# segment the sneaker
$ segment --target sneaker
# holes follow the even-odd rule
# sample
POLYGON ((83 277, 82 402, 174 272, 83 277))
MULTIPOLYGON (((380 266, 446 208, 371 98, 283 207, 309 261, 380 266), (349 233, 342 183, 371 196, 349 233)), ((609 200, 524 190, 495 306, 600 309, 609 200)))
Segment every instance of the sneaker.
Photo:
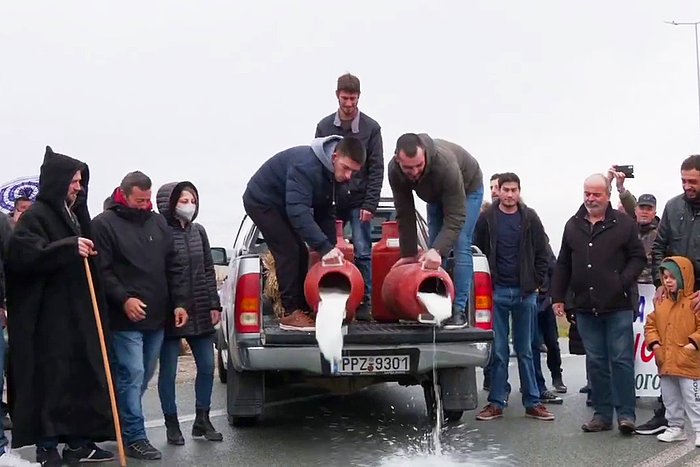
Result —
POLYGON ((563 404, 563 399, 552 392, 552 391, 547 390, 539 396, 542 403, 555 404, 563 404))
POLYGON ((493 404, 488 404, 476 417, 477 420, 484 421, 489 421, 503 416, 503 410, 495 405, 493 404))
POLYGON ((590 393, 590 388, 587 384, 579 389, 579 393, 590 393))
POLYGON ((142 439, 130 444, 126 448, 126 455, 133 458, 137 459, 148 460, 157 460, 161 459, 162 455, 160 451, 151 445, 151 443, 146 439, 142 439))
POLYGON ((289 315, 280 318, 279 325, 282 330, 294 331, 311 332, 315 331, 315 322, 310 316, 299 310, 297 310, 289 315))
POLYGON ((61 457, 56 448, 44 449, 46 448, 36 448, 36 460, 41 466, 50 467, 57 467, 63 465, 63 461, 61 457))
POLYGON ((362 303, 358 308, 355 314, 355 320, 361 322, 371 322, 372 320, 371 309, 368 303, 362 303))
POLYGON ((103 449, 99 447, 94 443, 91 442, 84 446, 79 448, 73 449, 66 445, 63 450, 63 461, 70 464, 77 463, 107 462, 114 460, 115 456, 112 452, 103 449))
POLYGON ((654 416, 650 420, 643 424, 637 427, 636 433, 642 435, 652 435, 656 434, 661 433, 668 429, 668 422, 664 415, 665 413, 665 409, 658 409, 654 411, 654 416))
POLYGON ((585 432, 594 433, 592 432, 610 431, 612 428, 612 423, 608 422, 607 423, 597 417, 593 417, 589 422, 585 423, 580 428, 585 432))
MULTIPOLYGON (((657 440, 664 442, 673 442, 684 441, 688 439, 683 429, 679 427, 670 427, 662 433, 657 435, 657 440)), ((697 444, 697 438, 696 440, 696 446, 697 444)))
POLYGON ((468 322, 465 313, 461 310, 457 308, 453 308, 451 317, 444 321, 443 326, 446 329, 462 329, 468 326, 468 322))
POLYGON ((565 394, 568 390, 567 386, 563 383, 561 376, 553 378, 553 383, 552 385, 556 393, 565 394))
POLYGON ((555 418, 554 414, 549 411, 542 403, 537 405, 526 409, 526 416, 529 417, 544 421, 553 421, 555 418))
POLYGON ((631 420, 625 419, 618 421, 618 428, 620 432, 624 435, 631 435, 635 433, 635 429, 636 429, 635 423, 631 420))
POLYGON ((23 459, 17 454, 6 446, 3 453, 0 456, 0 467, 38 467, 42 465, 37 462, 31 462, 23 459))

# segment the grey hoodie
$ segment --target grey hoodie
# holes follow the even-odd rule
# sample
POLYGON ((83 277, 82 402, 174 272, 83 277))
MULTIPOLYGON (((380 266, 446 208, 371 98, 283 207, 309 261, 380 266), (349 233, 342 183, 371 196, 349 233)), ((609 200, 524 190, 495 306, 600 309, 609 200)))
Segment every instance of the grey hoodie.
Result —
POLYGON ((311 145, 294 147, 280 152, 264 163, 251 179, 243 196, 245 202, 262 206, 273 207, 286 216, 294 229, 310 247, 323 255, 335 247, 334 209, 335 185, 332 158, 335 148, 342 137, 337 136, 314 139, 311 145))

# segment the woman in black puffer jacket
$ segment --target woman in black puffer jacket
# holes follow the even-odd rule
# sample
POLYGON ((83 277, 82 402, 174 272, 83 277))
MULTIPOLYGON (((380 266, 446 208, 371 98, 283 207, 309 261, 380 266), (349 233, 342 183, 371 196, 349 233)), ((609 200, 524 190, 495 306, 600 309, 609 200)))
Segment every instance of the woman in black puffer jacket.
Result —
POLYGON ((168 183, 159 189, 157 195, 158 210, 167 220, 172 230, 177 254, 182 256, 189 267, 189 278, 190 300, 188 306, 189 320, 185 326, 176 329, 173 319, 166 324, 165 337, 161 350, 158 389, 165 420, 168 444, 181 445, 185 442, 179 427, 175 394, 175 384, 181 337, 186 339, 193 353, 197 369, 195 384, 196 416, 191 435, 213 441, 222 441, 223 437, 211 424, 209 417, 214 374, 214 326, 219 322, 221 307, 216 285, 214 266, 205 229, 194 221, 198 213, 199 201, 198 191, 191 182, 168 183))

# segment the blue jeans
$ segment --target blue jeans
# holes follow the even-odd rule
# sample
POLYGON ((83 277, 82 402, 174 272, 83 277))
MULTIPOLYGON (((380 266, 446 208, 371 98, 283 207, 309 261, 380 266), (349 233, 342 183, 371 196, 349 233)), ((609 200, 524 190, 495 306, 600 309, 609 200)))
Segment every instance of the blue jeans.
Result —
MULTIPOLYGON (((210 409, 214 375, 214 334, 185 338, 191 348, 197 369, 195 384, 195 409, 210 409)), ((180 338, 168 338, 164 340, 160 355, 160 366, 158 382, 158 389, 163 415, 177 415, 176 395, 175 390, 178 358, 180 351, 180 338)))
POLYGON ((633 310, 602 313, 596 316, 592 313, 576 312, 577 328, 584 342, 591 386, 593 388, 592 401, 596 417, 607 423, 613 421, 613 407, 617 413, 618 421, 625 420, 635 421, 635 384, 634 361, 633 310))
POLYGON ((541 353, 540 349, 542 342, 542 336, 539 327, 537 312, 535 315, 533 327, 532 352, 534 368, 535 370, 536 383, 540 396, 547 390, 545 378, 542 372, 541 357, 541 353))
POLYGON ((360 208, 350 210, 349 222, 351 226, 352 238, 354 249, 355 264, 362 275, 365 283, 365 292, 363 302, 366 306, 371 306, 372 284, 371 251, 372 250, 371 229, 371 222, 360 222, 360 208))
POLYGON ((491 404, 503 409, 507 400, 508 376, 508 365, 510 353, 508 344, 509 328, 509 317, 513 317, 513 343, 518 362, 518 366, 521 386, 522 402, 525 408, 530 408, 540 404, 540 395, 537 387, 532 349, 535 318, 537 310, 536 293, 532 293, 523 297, 519 288, 495 286, 493 295, 494 307, 494 337, 495 357, 491 372, 491 387, 488 400, 491 404))
MULTIPOLYGON (((454 252, 454 265, 453 278, 455 289, 455 300, 454 305, 462 311, 467 310, 468 303, 471 291, 473 276, 473 269, 472 240, 475 227, 483 200, 483 187, 480 188, 466 196, 466 220, 463 227, 453 248, 454 252)), ((441 203, 427 203, 427 210, 429 237, 431 247, 443 226, 444 216, 441 203)))
POLYGON ((127 445, 139 440, 147 439, 142 408, 142 397, 155 371, 163 340, 164 330, 155 331, 115 331, 112 335, 112 344, 118 401, 123 437, 127 445))

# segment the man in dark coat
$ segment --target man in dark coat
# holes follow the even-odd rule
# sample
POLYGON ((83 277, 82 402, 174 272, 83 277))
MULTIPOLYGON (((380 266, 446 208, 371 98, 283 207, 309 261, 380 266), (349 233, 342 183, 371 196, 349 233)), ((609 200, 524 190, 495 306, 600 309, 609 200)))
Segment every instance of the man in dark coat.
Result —
POLYGON ((592 399, 595 412, 593 418, 582 426, 583 432, 611 431, 614 411, 617 415, 619 432, 631 435, 635 429, 635 391, 633 331, 634 311, 630 296, 631 289, 637 287, 637 280, 646 262, 644 248, 638 237, 638 229, 634 220, 629 216, 612 209, 610 203, 611 185, 603 174, 594 174, 584 181, 584 202, 575 215, 566 223, 551 289, 554 311, 564 317, 566 293, 570 289, 577 327, 584 342, 593 394, 592 399))
POLYGON ((360 171, 354 174, 349 182, 338 187, 338 217, 351 225, 355 259, 354 263, 360 271, 366 284, 363 301, 356 313, 356 319, 362 321, 371 321, 371 304, 372 290, 371 257, 372 242, 371 235, 371 221, 376 211, 380 197, 384 172, 383 148, 380 124, 359 110, 358 103, 360 96, 360 79, 348 73, 338 77, 336 95, 339 105, 338 110, 322 119, 317 125, 315 138, 334 135, 353 136, 361 140, 366 150, 366 162, 360 171))
POLYGON ((63 452, 63 462, 107 461, 113 458, 112 453, 98 448, 93 441, 115 440, 106 378, 83 258, 88 258, 99 293, 100 284, 92 258, 94 254, 87 203, 88 165, 67 156, 55 153, 48 147, 41 167, 39 192, 35 205, 22 216, 10 241, 7 262, 7 299, 9 310, 9 400, 13 422, 12 447, 37 444, 37 460, 44 465, 61 465, 61 459, 56 448, 59 441, 68 443, 63 452))
POLYGON ((116 382, 122 430, 128 457, 149 460, 161 459, 162 454, 149 443, 146 433, 142 405, 142 396, 156 368, 168 315, 172 315, 176 326, 183 326, 187 321, 187 266, 177 256, 171 231, 164 217, 152 211, 150 178, 140 172, 132 172, 125 176, 120 186, 114 193, 111 205, 92 222, 100 264, 103 274, 112 335, 112 352, 117 374, 116 382))

